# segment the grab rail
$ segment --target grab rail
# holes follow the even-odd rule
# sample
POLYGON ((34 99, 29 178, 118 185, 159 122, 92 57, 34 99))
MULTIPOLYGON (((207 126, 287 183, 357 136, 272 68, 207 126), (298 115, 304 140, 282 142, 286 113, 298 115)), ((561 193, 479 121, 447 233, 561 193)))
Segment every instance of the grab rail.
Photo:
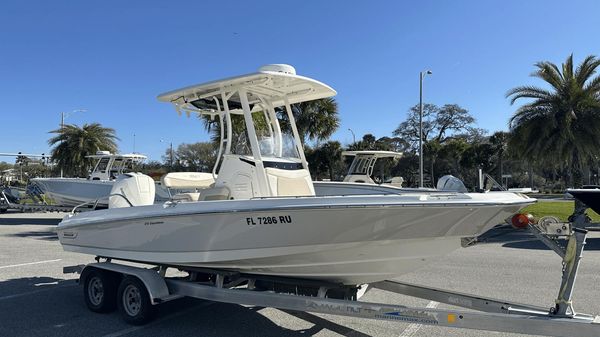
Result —
MULTIPOLYGON (((93 203, 93 205, 92 209, 96 209, 98 203, 101 198, 96 198, 98 199, 88 201, 84 203, 77 205, 72 209, 71 214, 74 214, 76 210, 77 209, 83 206, 93 203)), ((116 196, 122 197, 129 205, 131 207, 135 206, 131 203, 131 202, 124 194, 120 193, 112 193, 107 196, 107 197, 116 196)))

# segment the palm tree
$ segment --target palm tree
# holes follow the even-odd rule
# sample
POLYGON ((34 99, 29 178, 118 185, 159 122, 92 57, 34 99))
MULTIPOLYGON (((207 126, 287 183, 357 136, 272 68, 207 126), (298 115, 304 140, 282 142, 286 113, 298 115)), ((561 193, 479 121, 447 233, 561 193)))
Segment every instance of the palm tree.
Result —
POLYGON ((311 172, 315 178, 317 178, 322 175, 327 174, 330 180, 335 180, 336 176, 335 172, 343 169, 341 160, 342 148, 341 143, 337 141, 329 141, 313 149, 308 148, 306 152, 311 172))
POLYGON ((51 158, 63 171, 67 176, 86 176, 93 163, 92 159, 85 157, 91 155, 100 150, 115 152, 117 151, 115 129, 104 127, 98 123, 91 124, 85 124, 81 127, 74 125, 66 125, 61 128, 51 131, 55 136, 48 140, 48 144, 55 147, 51 151, 51 158))
MULTIPOLYGON (((304 145, 307 139, 320 141, 328 139, 335 131, 339 126, 340 121, 337 109, 337 102, 332 98, 325 98, 316 100, 299 103, 291 106, 294 117, 302 145, 304 145)), ((246 126, 242 115, 232 115, 232 148, 236 148, 236 144, 244 144, 249 147, 246 137, 246 126)), ((217 118, 212 119, 210 116, 202 115, 201 119, 207 131, 212 132, 212 139, 215 143, 220 141, 220 126, 217 118)), ((253 119, 258 135, 265 134, 268 129, 267 123, 263 113, 259 111, 253 113, 253 119)), ((283 131, 291 133, 291 129, 288 117, 284 110, 277 108, 277 113, 280 124, 283 131)))
POLYGON ((497 177, 498 181, 502 183, 503 179, 502 177, 503 173, 503 167, 504 163, 503 162, 504 158, 507 148, 508 137, 508 133, 501 131, 497 131, 489 137, 489 141, 497 157, 498 162, 497 165, 497 170, 498 174, 497 177))
POLYGON ((575 70, 573 66, 573 58, 571 54, 562 65, 562 69, 548 61, 535 63, 536 69, 532 76, 543 80, 551 86, 548 90, 534 86, 522 86, 511 89, 506 95, 513 105, 519 99, 534 99, 516 110, 509 123, 510 133, 509 146, 514 148, 522 157, 541 164, 556 164, 571 169, 574 185, 581 185, 583 181, 583 166, 600 154, 600 76, 594 76, 596 69, 600 64, 600 59, 589 55, 575 70))
MULTIPOLYGON (((292 105, 292 110, 302 145, 306 144, 306 140, 319 141, 327 140, 339 127, 340 119, 338 113, 338 108, 337 103, 333 97, 304 102, 292 105)), ((281 119, 282 130, 290 130, 289 121, 286 113, 280 111, 279 115, 281 119)))

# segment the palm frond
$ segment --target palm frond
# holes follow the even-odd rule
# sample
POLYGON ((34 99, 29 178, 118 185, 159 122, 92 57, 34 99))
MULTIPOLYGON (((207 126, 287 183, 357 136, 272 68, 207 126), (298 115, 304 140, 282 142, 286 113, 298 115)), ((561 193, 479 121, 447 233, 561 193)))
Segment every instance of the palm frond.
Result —
POLYGON ((563 75, 560 71, 556 65, 550 62, 539 62, 534 65, 539 69, 530 75, 539 78, 545 81, 551 85, 555 90, 561 90, 564 79, 563 75))
POLYGON ((596 76, 583 87, 583 90, 589 95, 598 95, 600 92, 600 76, 596 76))
POLYGON ((548 99, 553 94, 549 91, 538 87, 530 86, 522 86, 511 89, 506 94, 507 98, 511 97, 510 103, 511 105, 515 103, 518 99, 524 98, 541 99, 548 99))
POLYGON ((584 86, 588 80, 595 72, 597 67, 600 66, 600 59, 597 59, 594 55, 589 55, 577 68, 575 73, 575 77, 577 82, 580 86, 584 86))
POLYGON ((572 54, 567 57, 566 61, 562 65, 562 69, 563 79, 566 81, 572 79, 574 75, 573 66, 573 54, 572 54))

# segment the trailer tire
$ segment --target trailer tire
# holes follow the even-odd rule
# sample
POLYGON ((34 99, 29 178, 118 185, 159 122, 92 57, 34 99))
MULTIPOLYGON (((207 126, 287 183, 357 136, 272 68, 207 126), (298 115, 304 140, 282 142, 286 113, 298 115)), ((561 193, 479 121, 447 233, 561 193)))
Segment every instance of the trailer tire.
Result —
POLYGON ((91 268, 81 277, 83 284, 84 298, 86 305, 91 311, 101 313, 106 313, 114 311, 116 308, 116 302, 117 286, 116 277, 110 272, 96 268, 91 268))
POLYGON ((154 316, 155 312, 155 308, 151 303, 149 294, 143 282, 136 277, 130 276, 125 276, 122 280, 119 286, 117 298, 118 306, 123 318, 127 323, 135 325, 142 325, 150 321, 154 316))

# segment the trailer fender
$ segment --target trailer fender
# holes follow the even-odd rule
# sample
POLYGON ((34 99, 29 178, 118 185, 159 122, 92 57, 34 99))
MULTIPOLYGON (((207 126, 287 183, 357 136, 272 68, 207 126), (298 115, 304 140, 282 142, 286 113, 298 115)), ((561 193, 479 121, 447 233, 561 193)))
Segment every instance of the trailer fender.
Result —
POLYGON ((148 291, 152 305, 155 305, 179 296, 171 296, 164 278, 159 275, 157 271, 151 269, 115 264, 108 262, 101 262, 99 263, 92 263, 85 266, 81 272, 82 276, 86 274, 86 270, 93 268, 97 268, 117 273, 136 277, 142 281, 148 291))

